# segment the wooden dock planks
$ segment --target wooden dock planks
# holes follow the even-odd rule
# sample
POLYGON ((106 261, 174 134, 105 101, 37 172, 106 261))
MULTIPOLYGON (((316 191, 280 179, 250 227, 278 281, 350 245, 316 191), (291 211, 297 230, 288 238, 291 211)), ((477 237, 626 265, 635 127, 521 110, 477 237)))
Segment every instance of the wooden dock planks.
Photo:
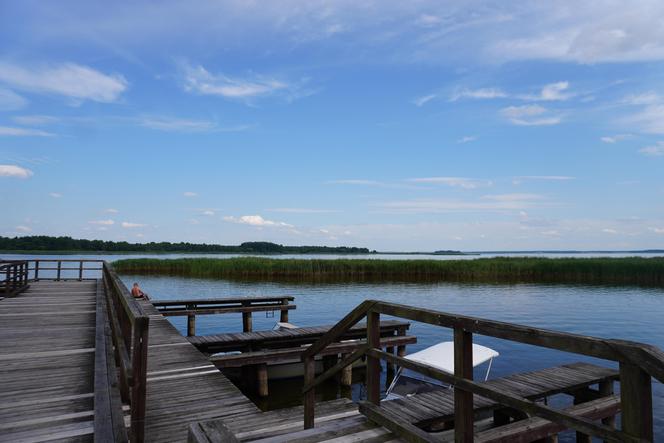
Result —
POLYGON ((6 298, 0 301, 0 441, 15 442, 35 442, 62 439, 73 441, 92 441, 94 412, 95 307, 97 283, 93 281, 79 282, 33 282, 26 291, 12 298, 6 298))

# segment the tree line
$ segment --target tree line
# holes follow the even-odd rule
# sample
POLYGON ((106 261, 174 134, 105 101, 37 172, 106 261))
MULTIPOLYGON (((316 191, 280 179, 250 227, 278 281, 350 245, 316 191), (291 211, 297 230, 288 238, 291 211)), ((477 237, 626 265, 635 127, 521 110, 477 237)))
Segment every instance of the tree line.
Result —
POLYGON ((75 251, 104 252, 156 252, 208 253, 299 254, 361 254, 376 253, 366 248, 350 247, 342 246, 338 247, 318 246, 289 246, 268 242, 244 242, 237 246, 210 244, 200 244, 185 242, 174 243, 166 242, 132 243, 124 241, 111 241, 80 239, 76 239, 66 236, 57 237, 51 236, 38 236, 4 237, 0 236, 0 250, 5 251, 75 251))

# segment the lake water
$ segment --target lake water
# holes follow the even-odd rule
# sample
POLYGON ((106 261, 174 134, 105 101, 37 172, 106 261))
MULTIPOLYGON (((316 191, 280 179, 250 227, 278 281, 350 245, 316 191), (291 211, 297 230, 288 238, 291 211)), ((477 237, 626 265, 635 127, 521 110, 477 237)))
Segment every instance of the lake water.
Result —
MULTIPOLYGON (((315 284, 248 282, 157 276, 122 276, 125 283, 140 282, 142 288, 155 299, 229 297, 240 296, 293 295, 298 308, 290 313, 291 322, 303 326, 333 324, 365 299, 377 299, 549 329, 595 336, 640 341, 664 348, 664 289, 654 288, 520 284, 514 285, 459 284, 442 283, 315 284)), ((612 363, 476 335, 475 342, 494 348, 502 355, 493 362, 492 377, 504 376, 515 372, 535 370, 576 361, 587 361, 607 365, 612 363)), ((197 333, 237 332, 241 327, 241 316, 229 314, 220 316, 198 316, 197 321, 197 333)), ((451 330, 421 324, 412 324, 409 334, 418 336, 418 343, 407 348, 412 352, 445 340, 452 340, 451 330)), ((656 440, 664 440, 664 385, 653 380, 653 399, 656 440)), ((276 320, 257 313, 254 317, 254 330, 271 329, 276 320)), ((173 317, 169 318, 182 333, 186 331, 186 318, 173 317)), ((131 256, 86 255, 80 257, 112 259, 127 258, 131 256)), ((3 259, 26 259, 25 255, 5 255, 3 259)), ((356 398, 361 389, 355 385, 353 392, 356 398)), ((63 257, 43 255, 39 258, 63 257)), ((181 255, 159 255, 164 258, 181 255)), ((383 256, 370 256, 376 258, 387 258, 383 256)))

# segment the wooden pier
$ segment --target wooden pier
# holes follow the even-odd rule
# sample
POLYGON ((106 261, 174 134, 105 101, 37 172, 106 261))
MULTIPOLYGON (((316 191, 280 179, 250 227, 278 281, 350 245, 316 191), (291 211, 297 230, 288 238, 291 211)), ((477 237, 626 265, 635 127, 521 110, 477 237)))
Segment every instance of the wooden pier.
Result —
MULTIPOLYGON (((198 349, 205 338, 182 336, 153 302, 133 299, 110 265, 99 261, 74 260, 0 263, 0 441, 22 442, 59 441, 141 442, 150 441, 232 442, 237 441, 285 442, 346 441, 385 442, 412 441, 500 442, 554 439, 560 431, 571 429, 577 432, 577 441, 590 441, 590 435, 609 441, 654 441, 651 378, 664 382, 664 354, 659 348, 637 343, 575 335, 377 301, 366 300, 335 325, 316 332, 306 348, 296 344, 302 337, 253 332, 259 336, 239 336, 248 343, 271 342, 283 347, 250 349, 243 358, 253 364, 283 357, 301 359, 304 366, 303 406, 263 413, 216 367, 235 365, 241 357, 213 359, 198 349), (579 362, 482 382, 472 381, 472 343, 473 333, 618 362, 619 370, 579 362), (393 350, 409 336, 384 332, 394 320, 381 321, 381 315, 453 329, 455 346, 455 374, 450 374, 408 359, 393 350), (380 402, 380 373, 382 364, 398 365, 452 385, 454 390, 433 394, 418 394, 398 401, 380 402), (315 389, 361 358, 367 359, 366 400, 356 404, 344 399, 316 403, 315 389), (555 409, 540 401, 544 396, 557 394, 569 396, 569 405, 555 409), (315 359, 328 355, 338 356, 322 373, 315 373, 315 359), (621 414, 621 429, 615 429, 615 414, 621 414), (620 394, 614 394, 614 381, 620 382, 620 394), (361 341, 342 342, 350 334, 361 341)), ((217 347, 225 340, 211 340, 217 347)))

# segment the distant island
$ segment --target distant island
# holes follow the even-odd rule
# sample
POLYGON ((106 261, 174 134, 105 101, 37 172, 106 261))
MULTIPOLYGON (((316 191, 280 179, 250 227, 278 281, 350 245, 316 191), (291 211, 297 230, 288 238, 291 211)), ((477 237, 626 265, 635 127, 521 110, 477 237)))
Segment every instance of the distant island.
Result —
POLYGON ((136 252, 159 253, 209 253, 232 254, 374 254, 378 252, 364 248, 341 246, 337 247, 319 246, 289 246, 268 242, 244 242, 237 246, 209 244, 199 244, 184 242, 175 243, 163 242, 136 243, 81 239, 64 236, 60 237, 48 236, 26 236, 9 238, 0 236, 0 251, 10 252, 94 252, 117 253, 136 252))

